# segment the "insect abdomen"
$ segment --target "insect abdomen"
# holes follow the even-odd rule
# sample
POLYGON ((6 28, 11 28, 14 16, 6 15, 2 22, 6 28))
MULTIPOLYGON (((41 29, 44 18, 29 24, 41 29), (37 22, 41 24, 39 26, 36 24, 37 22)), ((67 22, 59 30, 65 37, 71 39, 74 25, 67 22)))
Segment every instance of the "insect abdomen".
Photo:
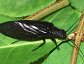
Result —
POLYGON ((29 41, 38 40, 47 39, 56 38, 60 38, 58 37, 63 38, 64 37, 62 33, 66 34, 65 33, 63 30, 62 30, 56 27, 54 27, 54 25, 52 23, 46 22, 37 21, 31 20, 32 21, 28 20, 19 20, 21 21, 10 22, 12 21, 8 22, 7 22, 0 24, 0 32, 5 35, 19 40, 23 40, 26 41, 24 40, 29 41))
POLYGON ((34 40, 40 40, 44 38, 47 39, 45 38, 49 38, 49 34, 51 34, 49 32, 51 31, 47 30, 47 26, 51 23, 47 24, 47 22, 35 22, 27 21, 23 21, 19 22, 21 21, 17 21, 15 22, 8 22, 0 24, 0 32, 5 35, 19 40, 31 40, 29 41, 34 40), (45 25, 45 23, 46 23, 46 24, 45 25))

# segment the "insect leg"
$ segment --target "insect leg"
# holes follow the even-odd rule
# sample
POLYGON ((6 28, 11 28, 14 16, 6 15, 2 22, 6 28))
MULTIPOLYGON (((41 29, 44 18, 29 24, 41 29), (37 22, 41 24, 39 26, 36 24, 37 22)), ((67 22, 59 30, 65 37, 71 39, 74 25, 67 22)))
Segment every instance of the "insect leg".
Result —
POLYGON ((45 39, 43 39, 43 43, 38 46, 37 48, 33 49, 33 51, 34 51, 39 48, 45 44, 45 39))
POLYGON ((60 43, 54 48, 49 52, 49 55, 56 49, 62 44, 68 42, 66 41, 70 41, 71 40, 67 40, 63 41, 60 43))
POLYGON ((19 42, 19 40, 13 42, 10 44, 13 44, 17 42, 19 42))
POLYGON ((57 43, 55 39, 53 38, 51 38, 51 39, 56 46, 59 51, 60 50, 59 47, 57 47, 57 43))

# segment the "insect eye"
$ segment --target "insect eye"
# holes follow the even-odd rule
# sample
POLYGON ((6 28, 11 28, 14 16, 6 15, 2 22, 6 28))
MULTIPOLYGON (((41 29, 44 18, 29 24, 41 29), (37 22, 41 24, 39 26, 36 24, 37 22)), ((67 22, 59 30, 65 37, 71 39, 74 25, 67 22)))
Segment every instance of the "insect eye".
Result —
POLYGON ((63 29, 62 31, 59 31, 59 34, 61 38, 65 39, 66 37, 66 33, 63 29))

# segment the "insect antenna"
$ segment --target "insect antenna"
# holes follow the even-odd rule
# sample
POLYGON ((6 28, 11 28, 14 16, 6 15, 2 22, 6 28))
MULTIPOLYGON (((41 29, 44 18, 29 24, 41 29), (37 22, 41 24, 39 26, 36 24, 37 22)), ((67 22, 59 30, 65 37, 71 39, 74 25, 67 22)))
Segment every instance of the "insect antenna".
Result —
MULTIPOLYGON (((73 43, 74 45, 75 45, 75 48, 78 49, 80 52, 79 55, 83 61, 84 63, 84 55, 80 48, 75 43, 74 44, 72 40, 70 40, 72 44, 73 43), (80 54, 80 53, 82 53, 80 54), (82 54, 82 55, 81 55, 82 54)), ((73 45, 70 44, 69 41, 66 42, 72 47, 74 47, 73 45)))
MULTIPOLYGON (((74 47, 80 51, 79 55, 82 59, 84 63, 84 55, 80 48, 74 43, 73 42, 71 38, 71 37, 68 36, 67 39, 71 39, 70 40, 74 45, 74 46, 69 43, 69 41, 66 42, 71 46, 74 47), (81 54, 82 54, 82 55, 81 56, 81 54)), ((66 32, 68 32, 70 28, 71 29, 74 25, 75 23, 81 19, 81 16, 78 20, 77 18, 77 21, 76 21, 70 26, 66 32)), ((72 29, 73 30, 75 27, 72 29)), ((72 36, 74 36, 73 34, 72 36)))
MULTIPOLYGON (((84 55, 83 52, 81 50, 75 43, 73 43, 72 38, 68 36, 67 39, 69 39, 73 44, 74 44, 74 46, 69 43, 69 41, 65 41, 68 42, 69 45, 73 47, 74 47, 80 51, 79 55, 82 59, 84 63, 84 55), (80 53, 82 53, 80 54, 80 53), (82 55, 81 55, 82 54, 82 55)), ((67 33, 74 25, 78 21, 82 18, 81 17, 75 21, 76 21, 68 28, 68 30, 66 31, 67 33)), ((73 30, 75 27, 72 29, 73 30)), ((74 35, 71 35, 74 36, 74 35)))
POLYGON ((77 48, 80 52, 79 54, 83 61, 84 62, 84 55, 80 48, 74 43, 77 48), (81 54, 80 53, 81 53, 81 54), (82 54, 82 55, 81 55, 82 54))

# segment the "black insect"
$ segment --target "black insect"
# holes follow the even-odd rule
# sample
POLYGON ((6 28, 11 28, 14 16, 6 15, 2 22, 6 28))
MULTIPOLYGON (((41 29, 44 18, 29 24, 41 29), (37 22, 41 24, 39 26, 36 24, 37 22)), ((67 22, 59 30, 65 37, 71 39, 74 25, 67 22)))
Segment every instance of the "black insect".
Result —
POLYGON ((62 29, 60 29, 56 27, 51 23, 43 21, 41 22, 42 21, 32 20, 20 20, 16 21, 13 21, 15 22, 11 21, 0 24, 0 32, 5 35, 19 40, 26 41, 32 41, 43 40, 43 44, 40 45, 40 46, 44 44, 45 43, 45 39, 51 39, 55 44, 57 46, 55 38, 62 39, 66 39, 67 37, 66 36, 66 32, 62 29))
MULTIPOLYGON (((53 25, 52 23, 44 21, 34 20, 20 20, 16 21, 10 21, 3 23, 0 24, 0 33, 1 33, 9 37, 17 39, 17 41, 16 42, 21 40, 22 41, 32 41, 43 40, 43 43, 35 49, 33 51, 37 49, 44 44, 45 44, 45 39, 51 39, 56 46, 55 48, 50 51, 50 53, 54 51, 55 49, 59 49, 59 46, 64 42, 70 41, 70 39, 67 39, 66 32, 65 30, 61 29, 58 28, 53 25), (57 38, 58 39, 63 39, 66 41, 61 42, 58 46, 55 39, 57 38)), ((81 51, 80 48, 79 50, 81 51)), ((81 53, 83 54, 82 51, 81 53)), ((13 43, 15 43, 14 41, 13 43)))

